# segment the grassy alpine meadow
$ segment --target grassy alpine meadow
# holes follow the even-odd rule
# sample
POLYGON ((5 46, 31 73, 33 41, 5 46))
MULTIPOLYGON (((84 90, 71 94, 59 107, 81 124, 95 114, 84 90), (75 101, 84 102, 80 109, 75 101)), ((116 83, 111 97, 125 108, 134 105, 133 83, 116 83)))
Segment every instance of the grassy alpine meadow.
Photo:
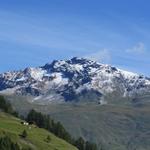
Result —
POLYGON ((41 128, 39 128, 34 125, 24 125, 20 123, 23 122, 23 121, 8 114, 1 112, 0 113, 0 137, 2 137, 6 135, 10 137, 13 142, 17 142, 21 148, 30 148, 34 150, 76 150, 78 149, 69 144, 63 140, 56 137, 56 136, 49 132, 41 128), (25 138, 24 139, 21 135, 24 130, 27 132, 27 137, 25 138), (50 140, 48 142, 47 139, 48 135, 50 138, 50 140))

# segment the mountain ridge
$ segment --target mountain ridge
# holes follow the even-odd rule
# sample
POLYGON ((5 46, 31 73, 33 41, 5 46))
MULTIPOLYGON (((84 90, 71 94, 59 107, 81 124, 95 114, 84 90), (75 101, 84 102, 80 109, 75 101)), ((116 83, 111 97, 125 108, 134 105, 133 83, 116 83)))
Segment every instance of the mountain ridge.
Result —
POLYGON ((8 94, 27 95, 34 97, 33 102, 54 103, 58 103, 68 101, 80 101, 80 99, 89 99, 90 102, 93 97, 93 101, 97 102, 101 104, 105 104, 108 102, 104 99, 108 94, 117 93, 117 96, 121 98, 126 97, 136 98, 138 94, 139 95, 149 93, 150 89, 150 78, 130 72, 122 70, 110 65, 103 64, 84 58, 75 57, 68 60, 55 60, 51 63, 48 63, 43 66, 33 68, 29 67, 19 71, 11 71, 4 73, 0 74, 0 93, 8 94), (89 93, 92 93, 93 95, 91 98, 89 93), (42 98, 45 101, 41 101, 42 98))

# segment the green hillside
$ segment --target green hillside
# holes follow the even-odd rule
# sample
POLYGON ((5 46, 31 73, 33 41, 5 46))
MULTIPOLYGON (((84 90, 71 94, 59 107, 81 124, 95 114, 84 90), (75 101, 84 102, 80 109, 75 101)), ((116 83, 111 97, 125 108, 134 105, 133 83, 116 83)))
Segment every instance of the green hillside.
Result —
POLYGON ((69 144, 63 140, 56 137, 56 136, 45 130, 32 125, 25 125, 21 124, 21 120, 10 115, 2 112, 0 112, 0 137, 2 137, 6 135, 10 137, 13 142, 18 143, 20 147, 27 148, 29 147, 33 149, 34 150, 76 150, 78 149, 69 144), (25 138, 23 138, 20 136, 25 129, 27 132, 27 137, 25 138), (49 135, 50 139, 50 142, 46 142, 48 141, 46 140, 49 135))

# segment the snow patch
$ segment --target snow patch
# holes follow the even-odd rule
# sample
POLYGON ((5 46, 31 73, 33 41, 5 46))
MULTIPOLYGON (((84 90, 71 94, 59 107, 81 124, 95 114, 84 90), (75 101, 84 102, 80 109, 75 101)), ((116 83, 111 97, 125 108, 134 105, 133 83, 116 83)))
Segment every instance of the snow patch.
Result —
POLYGON ((54 68, 57 68, 65 64, 66 64, 66 62, 62 60, 61 60, 59 61, 58 61, 55 63, 54 68))
POLYGON ((62 73, 54 73, 50 75, 54 77, 52 81, 53 83, 58 84, 62 84, 63 85, 68 84, 68 79, 67 78, 63 78, 62 75, 62 73))
POLYGON ((45 73, 46 75, 46 71, 41 69, 42 68, 31 68, 31 72, 30 73, 31 77, 35 79, 36 80, 41 81, 44 75, 45 73))
POLYGON ((138 77, 139 75, 138 74, 127 71, 119 69, 118 69, 120 72, 124 77, 129 79, 134 77, 138 77))
POLYGON ((18 79, 17 78, 16 82, 25 81, 27 79, 24 77, 22 77, 18 79))
POLYGON ((83 66, 79 64, 76 64, 72 65, 72 67, 73 69, 78 71, 78 72, 82 70, 83 70, 83 66))

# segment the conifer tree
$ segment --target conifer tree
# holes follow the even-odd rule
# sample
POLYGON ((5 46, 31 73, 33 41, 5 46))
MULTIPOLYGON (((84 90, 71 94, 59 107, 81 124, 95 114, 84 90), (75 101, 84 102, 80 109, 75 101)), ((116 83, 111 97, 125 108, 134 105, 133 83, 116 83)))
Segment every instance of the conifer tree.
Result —
POLYGON ((27 137, 27 133, 26 130, 24 130, 21 135, 24 139, 25 138, 27 137))

